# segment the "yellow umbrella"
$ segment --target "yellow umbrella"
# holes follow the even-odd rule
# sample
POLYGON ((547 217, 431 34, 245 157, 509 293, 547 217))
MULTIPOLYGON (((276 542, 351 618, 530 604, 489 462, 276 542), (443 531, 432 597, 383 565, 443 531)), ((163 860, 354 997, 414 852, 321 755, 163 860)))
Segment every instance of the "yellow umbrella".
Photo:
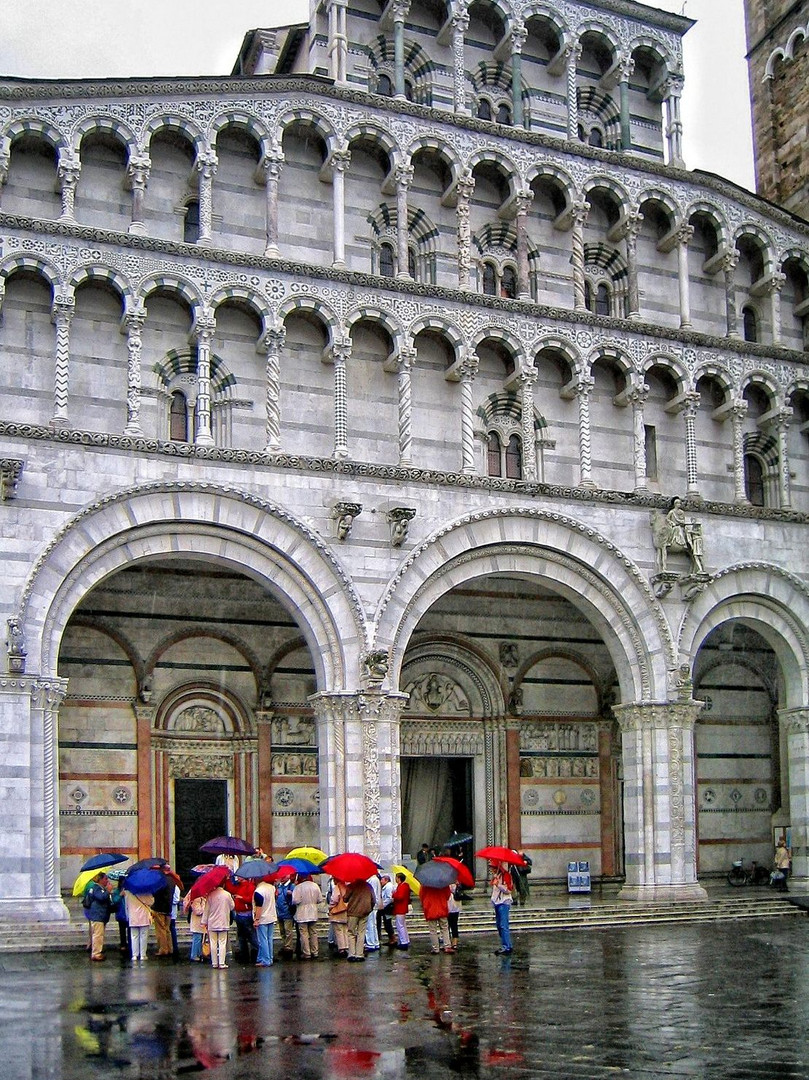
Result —
POLYGON ((73 896, 79 896, 83 894, 88 884, 100 873, 104 872, 105 868, 101 867, 80 872, 74 883, 72 893, 73 896))
POLYGON ((315 847, 303 846, 292 849, 288 852, 284 858, 300 858, 305 859, 317 865, 323 862, 328 857, 326 853, 315 847))
POLYGON ((404 875, 406 882, 415 894, 419 896, 421 889, 421 885, 408 868, 402 865, 397 865, 393 864, 391 868, 394 874, 400 873, 404 875))

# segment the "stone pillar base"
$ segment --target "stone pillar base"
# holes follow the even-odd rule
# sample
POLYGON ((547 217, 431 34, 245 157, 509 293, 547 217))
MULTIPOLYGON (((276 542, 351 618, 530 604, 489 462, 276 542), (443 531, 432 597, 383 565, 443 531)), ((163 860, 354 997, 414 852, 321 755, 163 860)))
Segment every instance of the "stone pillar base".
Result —
POLYGON ((705 889, 697 883, 691 884, 653 885, 646 886, 640 885, 624 885, 619 894, 619 899, 641 903, 648 903, 706 902, 709 898, 705 889))
POLYGON ((27 898, 0 899, 0 921, 25 924, 46 922, 51 923, 59 923, 70 922, 70 912, 60 897, 35 897, 27 898))

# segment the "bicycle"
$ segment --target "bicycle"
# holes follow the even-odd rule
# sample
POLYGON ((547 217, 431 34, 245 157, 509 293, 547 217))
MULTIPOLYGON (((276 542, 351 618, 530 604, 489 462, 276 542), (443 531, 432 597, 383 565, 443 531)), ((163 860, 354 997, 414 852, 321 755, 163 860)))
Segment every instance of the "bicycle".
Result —
POLYGON ((728 884, 735 887, 740 887, 750 885, 767 885, 770 880, 770 873, 768 869, 754 860, 746 868, 742 860, 735 860, 732 865, 727 877, 728 884))

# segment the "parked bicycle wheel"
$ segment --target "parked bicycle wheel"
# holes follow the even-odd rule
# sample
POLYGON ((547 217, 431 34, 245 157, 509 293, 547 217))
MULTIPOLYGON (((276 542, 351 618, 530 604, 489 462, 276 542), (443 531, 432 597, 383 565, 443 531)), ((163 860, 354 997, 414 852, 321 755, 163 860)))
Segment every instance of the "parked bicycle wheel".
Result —
POLYGON ((738 887, 746 885, 748 880, 748 876, 742 865, 734 863, 727 876, 727 881, 730 886, 738 887))

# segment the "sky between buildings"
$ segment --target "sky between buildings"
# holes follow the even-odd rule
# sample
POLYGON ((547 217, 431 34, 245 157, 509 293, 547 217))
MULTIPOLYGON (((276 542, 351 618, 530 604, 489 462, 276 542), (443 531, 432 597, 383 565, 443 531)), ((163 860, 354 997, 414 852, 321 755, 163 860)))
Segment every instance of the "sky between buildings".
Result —
MULTIPOLYGON (((245 33, 251 28, 307 21, 310 0, 238 0, 230 5, 218 0, 141 0, 135 5, 112 0, 0 0, 0 75, 42 79, 176 75, 223 75, 231 72, 245 33)), ((743 0, 657 0, 653 7, 684 14, 698 22, 685 37, 685 90, 683 95, 684 151, 688 167, 716 173, 748 188, 754 188, 743 0)))

